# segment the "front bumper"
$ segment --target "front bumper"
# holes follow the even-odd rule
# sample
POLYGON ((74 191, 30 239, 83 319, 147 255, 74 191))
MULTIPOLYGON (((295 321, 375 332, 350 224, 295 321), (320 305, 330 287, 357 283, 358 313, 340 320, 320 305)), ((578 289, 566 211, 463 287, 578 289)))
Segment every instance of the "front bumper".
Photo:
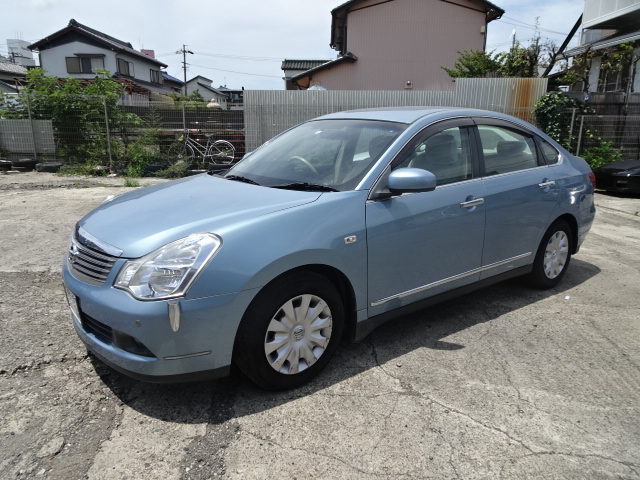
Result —
POLYGON ((251 291, 194 299, 178 299, 181 321, 177 332, 172 329, 169 319, 169 305, 167 301, 138 301, 124 291, 112 287, 108 280, 103 286, 88 285, 74 277, 65 259, 62 272, 63 281, 70 294, 70 302, 77 301, 77 309, 72 309, 73 324, 78 335, 92 353, 116 370, 138 379, 155 382, 170 382, 195 380, 225 376, 229 373, 235 336, 240 320, 253 295, 251 291))

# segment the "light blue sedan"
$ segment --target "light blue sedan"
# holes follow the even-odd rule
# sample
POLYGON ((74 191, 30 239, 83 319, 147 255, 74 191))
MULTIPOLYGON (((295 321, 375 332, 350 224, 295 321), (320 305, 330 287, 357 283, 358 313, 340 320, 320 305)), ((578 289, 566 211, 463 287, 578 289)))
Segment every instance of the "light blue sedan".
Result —
POLYGON ((588 165, 526 122, 494 112, 466 109, 410 107, 358 110, 327 115, 292 128, 261 146, 223 175, 204 174, 126 193, 100 206, 77 223, 63 267, 63 277, 76 331, 89 350, 110 366, 133 377, 151 381, 180 381, 227 375, 233 362, 255 383, 269 389, 293 388, 310 380, 326 366, 343 336, 359 341, 383 322, 435 303, 505 279, 523 275, 537 288, 554 288, 566 274, 572 254, 577 253, 594 219, 594 177, 588 165))

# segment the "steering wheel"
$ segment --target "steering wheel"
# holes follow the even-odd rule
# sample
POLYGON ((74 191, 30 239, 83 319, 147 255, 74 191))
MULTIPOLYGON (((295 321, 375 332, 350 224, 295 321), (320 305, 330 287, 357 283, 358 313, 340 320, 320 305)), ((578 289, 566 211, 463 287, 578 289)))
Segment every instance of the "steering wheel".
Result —
POLYGON ((319 176, 319 174, 315 167, 307 160, 300 156, 295 155, 297 156, 293 156, 288 160, 294 160, 302 164, 307 168, 312 171, 312 173, 316 175, 317 176, 319 176))

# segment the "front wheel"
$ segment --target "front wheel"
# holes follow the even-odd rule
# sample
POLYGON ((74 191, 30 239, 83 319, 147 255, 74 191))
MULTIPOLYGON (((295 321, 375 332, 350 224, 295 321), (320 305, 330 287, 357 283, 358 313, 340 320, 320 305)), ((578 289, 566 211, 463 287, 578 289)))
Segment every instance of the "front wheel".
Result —
POLYGON ((569 225, 563 221, 558 221, 551 226, 545 234, 538 249, 534 262, 532 271, 528 277, 529 282, 532 286, 543 289, 549 289, 558 285, 566 273, 571 259, 572 245, 572 231, 569 225))
POLYGON ((275 390, 295 388, 311 380, 326 366, 337 347, 344 327, 344 314, 341 296, 334 286, 323 277, 312 272, 295 272, 280 278, 265 287, 253 300, 242 319, 234 348, 234 360, 242 372, 255 383, 264 388, 275 390))
POLYGON ((207 153, 207 156, 210 157, 213 163, 224 164, 228 164, 233 162, 235 158, 235 147, 230 142, 223 140, 217 140, 211 144, 207 153))

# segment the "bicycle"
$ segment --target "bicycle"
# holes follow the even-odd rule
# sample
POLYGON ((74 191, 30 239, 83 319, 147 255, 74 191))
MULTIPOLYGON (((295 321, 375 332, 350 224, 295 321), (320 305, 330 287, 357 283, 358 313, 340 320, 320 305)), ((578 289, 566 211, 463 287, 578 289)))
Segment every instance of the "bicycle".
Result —
POLYGON ((235 158, 235 147, 229 142, 225 140, 218 140, 212 141, 212 135, 205 135, 207 142, 204 146, 199 142, 190 136, 190 131, 186 130, 169 146, 167 153, 167 161, 170 166, 199 169, 208 169, 209 163, 220 164, 232 164, 235 158))

